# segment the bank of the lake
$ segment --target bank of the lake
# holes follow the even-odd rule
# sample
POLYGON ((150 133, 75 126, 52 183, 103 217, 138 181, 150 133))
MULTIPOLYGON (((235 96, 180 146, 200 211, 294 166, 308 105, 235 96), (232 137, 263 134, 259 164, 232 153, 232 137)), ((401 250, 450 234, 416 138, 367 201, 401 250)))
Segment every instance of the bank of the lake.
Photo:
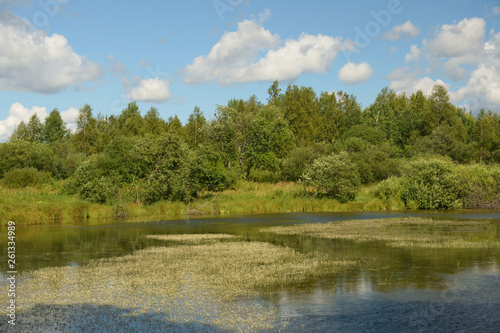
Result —
POLYGON ((32 225, 37 224, 70 223, 80 220, 120 219, 134 221, 145 221, 176 218, 192 215, 219 215, 261 213, 314 212, 394 211, 405 210, 404 204, 397 200, 382 201, 373 195, 373 190, 376 186, 362 187, 354 200, 346 203, 342 203, 334 199, 323 197, 316 197, 309 192, 305 191, 304 186, 291 182, 273 184, 252 182, 247 181, 239 183, 237 187, 219 192, 211 192, 201 193, 198 198, 189 203, 179 202, 161 201, 150 205, 136 204, 129 202, 111 205, 91 203, 81 199, 74 195, 63 194, 58 183, 42 188, 11 189, 0 186, 0 221, 3 226, 11 220, 19 224, 32 225))

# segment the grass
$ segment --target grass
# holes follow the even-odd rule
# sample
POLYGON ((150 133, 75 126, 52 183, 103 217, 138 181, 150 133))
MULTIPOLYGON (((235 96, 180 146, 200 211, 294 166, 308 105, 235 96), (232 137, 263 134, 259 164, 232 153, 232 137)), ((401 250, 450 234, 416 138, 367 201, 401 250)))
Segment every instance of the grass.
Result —
POLYGON ((261 231, 285 235, 296 235, 332 239, 344 239, 356 241, 385 241, 387 246, 417 248, 500 248, 500 239, 485 239, 479 232, 471 232, 471 230, 489 229, 490 225, 486 222, 443 221, 427 219, 411 218, 402 219, 396 218, 394 219, 355 220, 317 224, 309 224, 287 227, 273 227, 261 229, 261 231))
POLYGON ((80 199, 76 196, 62 194, 57 184, 40 188, 11 189, 0 186, 0 224, 6 225, 8 221, 12 220, 19 224, 32 224, 71 223, 78 220, 89 220, 121 218, 132 221, 143 221, 182 217, 190 214, 213 215, 260 213, 305 212, 338 212, 361 211, 404 210, 404 206, 399 202, 384 202, 376 198, 371 194, 374 186, 362 187, 354 201, 345 204, 333 199, 321 197, 313 198, 313 194, 306 192, 303 186, 292 182, 270 183, 258 183, 246 181, 240 181, 234 189, 229 189, 219 193, 201 193, 199 198, 190 203, 162 201, 149 205, 138 205, 128 202, 117 205, 93 204, 80 199))
MULTIPOLYGON (((128 317, 135 318, 146 315, 161 319, 160 325, 175 325, 186 328, 192 323, 206 327, 214 327, 224 331, 252 331, 270 329, 276 330, 286 327, 286 320, 274 306, 264 307, 254 298, 264 293, 312 279, 323 274, 333 273, 355 264, 349 261, 322 261, 311 255, 299 253, 292 249, 259 242, 223 242, 218 240, 231 239, 232 235, 178 235, 177 237, 167 236, 153 236, 157 239, 170 240, 193 240, 197 243, 209 242, 201 245, 183 245, 148 248, 123 257, 96 260, 79 267, 54 267, 42 269, 23 275, 17 289, 19 325, 29 331, 41 331, 54 329, 54 321, 44 318, 55 318, 69 330, 79 330, 69 313, 73 307, 85 305, 85 309, 94 308, 97 316, 84 325, 86 330, 101 329, 106 323, 100 320, 99 309, 118 309, 115 317, 125 309, 128 317)), ((169 327, 157 327, 158 331, 165 330, 169 327)), ((0 292, 6 294, 7 290, 2 286, 0 292)))

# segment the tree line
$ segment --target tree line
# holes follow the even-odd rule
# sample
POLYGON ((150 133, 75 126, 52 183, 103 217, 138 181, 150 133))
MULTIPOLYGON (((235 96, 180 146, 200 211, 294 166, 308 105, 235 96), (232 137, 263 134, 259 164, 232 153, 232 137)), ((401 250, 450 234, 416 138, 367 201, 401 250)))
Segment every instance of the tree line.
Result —
POLYGON ((354 95, 343 92, 317 94, 311 87, 290 85, 283 90, 277 80, 269 87, 267 101, 263 102, 251 95, 247 100, 234 99, 216 107, 212 117, 208 117, 196 106, 184 126, 177 116, 163 120, 154 106, 143 115, 137 104, 132 102, 117 116, 96 114, 90 105, 84 105, 79 111, 75 131, 71 133, 55 108, 42 123, 36 114, 16 127, 8 142, 0 144, 0 176, 4 185, 14 187, 42 184, 52 180, 61 180, 63 191, 93 202, 112 203, 123 200, 143 204, 164 200, 190 201, 204 191, 220 191, 235 185, 239 179, 270 182, 299 181, 315 189, 315 194, 331 196, 345 202, 353 199, 359 185, 376 183, 404 175, 406 165, 423 156, 439 156, 456 165, 482 164, 494 165, 500 161, 500 120, 496 112, 482 110, 476 115, 452 104, 445 86, 436 85, 428 96, 419 91, 409 96, 386 88, 382 89, 372 104, 363 109, 354 95))

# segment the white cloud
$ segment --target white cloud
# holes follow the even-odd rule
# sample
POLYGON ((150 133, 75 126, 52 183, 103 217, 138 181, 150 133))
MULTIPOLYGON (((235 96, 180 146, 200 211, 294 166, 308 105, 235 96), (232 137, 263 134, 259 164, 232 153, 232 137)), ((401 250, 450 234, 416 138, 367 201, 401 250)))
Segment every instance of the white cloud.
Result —
POLYGON ((13 91, 34 92, 48 94, 58 92, 74 84, 95 80, 103 74, 101 67, 82 56, 75 53, 64 36, 57 34, 49 36, 39 30, 30 30, 27 23, 14 15, 3 11, 0 15, 0 90, 7 91, 13 91))
POLYGON ((224 85, 236 82, 266 81, 294 79, 307 72, 324 73, 329 70, 337 53, 344 48, 340 38, 335 38, 328 36, 303 34, 297 39, 288 39, 283 43, 277 34, 273 34, 254 21, 244 20, 238 24, 238 29, 234 32, 226 32, 212 48, 208 55, 200 56, 194 59, 184 70, 184 81, 193 84, 204 82, 217 82, 224 85))
POLYGON ((409 37, 413 38, 417 36, 420 32, 420 29, 409 20, 403 24, 394 26, 391 30, 386 32, 381 38, 393 40, 398 40, 402 38, 409 37))
POLYGON ((435 80, 427 76, 420 79, 417 72, 410 72, 410 67, 406 67, 402 68, 396 68, 393 72, 389 74, 388 79, 392 81, 388 87, 398 92, 405 92, 409 94, 412 94, 420 90, 426 95, 430 94, 435 84, 439 84, 445 86, 448 90, 449 85, 444 83, 443 81, 439 79, 435 80))
POLYGON ((456 24, 441 26, 438 34, 428 45, 430 52, 435 56, 448 58, 462 56, 469 54, 476 54, 482 50, 484 46, 483 40, 485 33, 485 21, 481 18, 474 18, 468 19, 466 18, 456 24))
POLYGON ((500 13, 500 6, 496 6, 492 8, 492 13, 495 15, 499 15, 500 13))
POLYGON ((71 132, 75 132, 76 128, 76 121, 78 117, 79 111, 79 110, 74 107, 70 107, 68 110, 60 112, 60 115, 62 119, 66 124, 66 128, 70 130, 71 132))
POLYGON ((412 43, 410 50, 410 51, 405 57, 405 63, 413 61, 418 61, 420 58, 422 51, 421 53, 421 49, 419 49, 417 45, 413 45, 412 43))
MULTIPOLYGON (((456 23, 439 26, 433 39, 427 41, 423 40, 423 46, 419 49, 416 45, 412 45, 410 51, 405 57, 405 62, 416 61, 415 69, 426 67, 425 71, 411 71, 409 67, 399 68, 393 71, 388 77, 391 89, 412 93, 420 89, 428 94, 435 83, 445 84, 441 80, 431 79, 444 75, 454 81, 462 81, 461 87, 449 91, 451 102, 469 108, 475 113, 482 108, 498 111, 500 107, 500 32, 495 33, 493 29, 486 35, 486 21, 481 18, 466 18, 456 23), (429 66, 420 62, 427 61, 429 66)), ((449 89, 450 85, 444 85, 449 89)))
MULTIPOLYGON (((6 142, 18 124, 19 125, 23 121, 27 124, 32 115, 36 114, 42 123, 48 115, 47 107, 33 106, 29 109, 18 102, 12 104, 9 111, 9 116, 5 119, 0 121, 0 142, 6 142)), ((66 127, 72 131, 76 130, 76 120, 78 116, 79 110, 71 106, 68 110, 60 112, 62 120, 66 123, 66 127)))
POLYGON ((170 84, 167 80, 163 79, 155 78, 149 78, 140 81, 139 86, 134 89, 127 94, 127 99, 131 100, 135 100, 156 103, 160 103, 168 101, 172 98, 172 94, 170 91, 170 84))
POLYGON ((356 84, 367 81, 373 73, 373 71, 369 63, 364 62, 359 64, 352 63, 348 63, 343 66, 338 73, 338 77, 341 82, 348 84, 356 84))
POLYGON ((466 102, 469 107, 478 110, 481 108, 489 109, 498 111, 498 107, 500 106, 500 70, 494 66, 489 66, 482 64, 474 71, 472 73, 467 83, 467 85, 450 94, 450 100, 454 103, 466 102))
POLYGON ((30 110, 17 102, 12 104, 9 112, 9 116, 4 120, 0 120, 0 142, 5 142, 10 136, 17 125, 22 121, 27 122, 33 114, 37 114, 38 118, 41 120, 45 119, 48 115, 45 107, 33 106, 30 110))

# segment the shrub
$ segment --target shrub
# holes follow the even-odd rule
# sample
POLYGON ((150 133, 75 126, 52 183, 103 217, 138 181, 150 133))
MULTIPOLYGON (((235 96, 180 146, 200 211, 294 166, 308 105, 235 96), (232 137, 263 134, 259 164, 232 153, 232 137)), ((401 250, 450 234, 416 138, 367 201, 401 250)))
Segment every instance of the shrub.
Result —
POLYGON ((385 201, 388 201, 392 199, 400 200, 402 192, 401 183, 401 178, 397 177, 391 177, 387 179, 380 182, 377 186, 373 192, 374 196, 385 201))
POLYGON ((342 153, 321 157, 315 160, 311 165, 307 167, 301 178, 302 182, 306 185, 317 187, 317 192, 324 192, 329 196, 337 199, 342 202, 346 202, 355 198, 360 182, 357 168, 355 164, 351 162, 347 153, 343 152, 342 153))
POLYGON ((496 209, 500 208, 500 167, 491 165, 477 164, 464 166, 460 167, 460 187, 464 193, 463 208, 490 209, 496 209))
POLYGON ((6 172, 2 181, 3 185, 12 188, 22 188, 30 186, 33 187, 39 187, 43 184, 50 183, 52 180, 50 173, 38 170, 32 167, 25 168, 16 168, 6 172))
POLYGON ((83 185, 80 191, 79 195, 81 199, 86 200, 90 202, 103 204, 106 203, 112 203, 116 201, 118 189, 113 180, 108 177, 101 177, 99 178, 91 179, 83 185))
POLYGON ((464 190, 460 185, 461 180, 457 175, 454 164, 449 159, 439 158, 433 158, 429 159, 419 159, 411 162, 404 174, 401 183, 401 197, 404 203, 407 205, 413 202, 420 209, 437 209, 458 208, 462 208, 462 199, 464 195, 464 190))

